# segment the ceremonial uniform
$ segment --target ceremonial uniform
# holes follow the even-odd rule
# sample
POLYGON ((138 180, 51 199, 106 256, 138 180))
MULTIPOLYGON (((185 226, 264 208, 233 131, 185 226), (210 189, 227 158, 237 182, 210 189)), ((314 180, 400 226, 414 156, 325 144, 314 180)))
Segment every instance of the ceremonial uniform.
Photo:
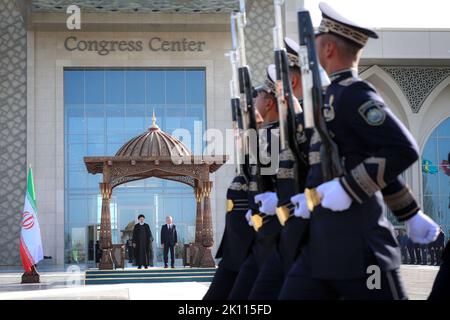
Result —
MULTIPOLYGON (((400 220, 410 218, 417 213, 417 205, 409 191, 398 177, 405 170, 418 159, 418 148, 411 135, 384 103, 382 99, 372 86, 358 78, 357 70, 347 69, 336 72, 330 76, 331 83, 326 91, 323 114, 331 137, 337 145, 346 172, 339 179, 339 184, 345 191, 352 201, 349 208, 341 212, 331 211, 320 204, 311 212, 309 237, 285 282, 280 297, 284 299, 405 299, 406 295, 400 281, 398 271, 401 260, 399 248, 391 225, 384 216, 382 208, 383 194, 389 203, 396 208, 396 214, 400 220), (381 287, 372 290, 366 285, 372 265, 380 272, 381 287)), ((359 27, 339 15, 326 5, 321 4, 323 18, 319 31, 349 38, 362 47, 369 36, 377 37, 373 31, 359 27)), ((306 184, 307 188, 315 188, 323 183, 320 153, 322 144, 318 133, 314 130, 310 138, 309 161, 310 167, 306 184)))
MULTIPOLYGON (((278 298, 281 289, 286 275, 299 252, 301 242, 305 240, 309 222, 309 220, 294 216, 294 206, 289 199, 296 194, 295 190, 304 190, 304 181, 297 181, 294 176, 296 173, 295 166, 298 166, 297 170, 305 170, 305 167, 300 167, 295 158, 292 150, 287 146, 285 149, 280 151, 279 167, 276 177, 276 191, 278 199, 277 208, 277 214, 282 228, 277 246, 268 257, 259 273, 249 297, 250 299, 259 300, 274 300, 278 298)), ((302 112, 296 115, 296 141, 301 151, 301 156, 307 164, 307 139, 304 128, 302 112)), ((290 67, 294 67, 299 68, 298 55, 298 45, 289 38, 285 38, 285 45, 290 67)), ((274 83, 276 77, 274 64, 270 69, 269 76, 274 83)), ((306 176, 306 171, 299 175, 306 176)))
POLYGON ((386 204, 397 219, 398 221, 402 222, 412 217, 416 213, 418 212, 420 208, 418 203, 410 189, 400 175, 391 182, 385 187, 381 190, 384 200, 386 204))
MULTIPOLYGON (((289 178, 289 171, 292 165, 292 160, 289 154, 285 154, 282 152, 280 164, 280 169, 283 168, 287 171, 282 170, 278 173, 277 178, 278 207, 286 206, 289 211, 289 217, 285 224, 281 233, 279 249, 284 274, 288 273, 299 253, 301 245, 306 240, 309 224, 309 220, 294 216, 294 205, 286 200, 293 196, 290 185, 289 178)), ((301 113, 297 118, 297 140, 303 155, 307 162, 306 153, 307 135, 303 127, 303 118, 301 113)), ((304 191, 304 186, 300 186, 300 190, 304 191)))
MULTIPOLYGON (((251 291, 258 275, 266 260, 277 245, 281 228, 278 218, 274 215, 267 215, 258 211, 257 206, 254 202, 254 197, 257 193, 255 176, 251 175, 249 186, 249 204, 252 208, 252 201, 254 211, 258 215, 262 217, 262 226, 257 230, 251 252, 242 266, 229 297, 232 300, 244 300, 249 299, 251 291)), ((278 131, 278 120, 261 126, 260 131, 260 147, 264 148, 270 156, 272 134, 278 131)), ((275 191, 275 175, 265 176, 268 189, 264 191, 275 191)), ((274 136, 278 138, 277 132, 274 136)))
MULTIPOLYGON (((290 202, 291 197, 295 195, 294 191, 297 189, 303 192, 305 185, 305 181, 297 181, 301 184, 297 188, 293 186, 294 180, 294 172, 295 160, 291 149, 281 150, 279 170, 277 176, 278 214, 282 221, 287 218, 282 216, 283 211, 289 212, 288 217, 284 224, 281 234, 278 248, 278 252, 280 259, 283 272, 286 275, 297 257, 302 243, 306 240, 309 223, 309 220, 294 216, 294 205, 290 202)), ((303 161, 308 162, 308 133, 304 126, 303 112, 296 114, 296 139, 303 161)), ((284 41, 290 65, 290 68, 300 68, 298 56, 299 47, 297 43, 286 37, 284 41)), ((306 177, 306 172, 302 175, 306 177)), ((300 106, 303 102, 299 101, 300 106)))
POLYGON ((249 226, 245 216, 248 209, 248 185, 247 178, 243 175, 238 175, 233 180, 227 191, 227 209, 224 233, 216 255, 216 259, 222 258, 220 262, 208 291, 203 299, 206 300, 226 300, 233 286, 239 270, 249 253, 252 244, 254 240, 254 229, 249 226))
MULTIPOLYGON (((251 252, 242 266, 233 288, 228 299, 241 300, 248 299, 257 277, 266 260, 278 242, 279 235, 281 227, 275 213, 263 212, 259 206, 255 201, 255 197, 259 192, 268 193, 273 197, 275 188, 276 180, 275 176, 278 163, 278 152, 275 154, 271 154, 273 139, 279 140, 278 120, 271 122, 262 124, 258 131, 258 157, 260 172, 255 171, 256 166, 250 164, 249 199, 249 206, 252 210, 248 212, 253 214, 250 224, 257 230, 251 252)), ((267 73, 267 77, 262 85, 257 86, 254 92, 255 102, 255 106, 264 108, 268 106, 266 100, 271 95, 270 99, 274 99, 275 88, 274 83, 267 73)))
MULTIPOLYGON (((410 166, 418 157, 417 147, 410 135, 384 104, 381 98, 371 86, 358 78, 355 70, 344 70, 332 76, 332 83, 328 89, 325 100, 332 115, 328 120, 328 128, 338 146, 347 171, 346 175, 340 178, 340 182, 353 201, 352 206, 344 212, 336 213, 319 205, 311 214, 310 225, 310 238, 302 253, 295 271, 297 275, 309 277, 324 287, 327 283, 322 280, 330 280, 335 284, 333 292, 328 295, 324 293, 324 297, 331 297, 335 294, 350 298, 359 298, 351 294, 363 291, 369 297, 371 292, 365 289, 367 267, 374 264, 379 266, 388 281, 393 281, 388 285, 396 287, 397 291, 392 298, 404 298, 397 276, 400 260, 398 244, 393 233, 393 228, 384 216, 381 203, 383 199, 379 190, 387 186, 387 182, 395 181, 398 175, 410 166), (360 287, 353 291, 339 285, 345 279, 358 279, 353 287, 360 287)), ((308 178, 308 187, 317 187, 322 181, 319 154, 320 144, 317 135, 313 134, 311 141, 310 160, 318 159, 316 163, 310 161, 311 168, 308 178)))
MULTIPOLYGON (((294 195, 293 191, 296 190, 294 176, 294 170, 295 160, 291 150, 288 148, 280 152, 279 168, 276 177, 276 190, 278 199, 277 212, 279 223, 283 223, 277 243, 266 260, 259 272, 254 285, 250 294, 249 299, 256 300, 274 300, 278 298, 281 289, 284 282, 285 276, 290 269, 299 252, 301 242, 305 240, 309 222, 308 220, 294 216, 294 205, 290 202, 290 198, 294 195)), ((299 126, 297 141, 307 140, 300 124, 299 126)), ((298 125, 302 122, 300 115, 296 118, 298 125)), ((303 191, 304 185, 301 188, 303 191)))

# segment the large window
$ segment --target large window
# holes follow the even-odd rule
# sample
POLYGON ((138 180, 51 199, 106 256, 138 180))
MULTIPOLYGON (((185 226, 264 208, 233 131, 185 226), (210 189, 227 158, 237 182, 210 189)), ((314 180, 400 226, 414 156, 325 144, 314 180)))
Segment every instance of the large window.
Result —
MULTIPOLYGON (((203 130, 205 121, 205 71, 201 69, 65 69, 64 74, 65 150, 65 259, 67 263, 87 262, 94 259, 93 250, 96 238, 91 232, 95 232, 100 223, 101 201, 99 186, 101 176, 88 174, 83 161, 84 156, 114 155, 120 147, 130 139, 144 132, 151 124, 152 111, 156 113, 158 127, 170 134, 174 130, 180 128, 188 129, 193 136, 195 121, 201 121, 203 130)), ((187 243, 194 240, 195 232, 195 202, 192 189, 184 184, 151 178, 126 184, 115 188, 111 202, 111 214, 113 234, 113 243, 125 243, 130 235, 130 229, 136 221, 138 214, 144 214, 155 239, 154 249, 159 248, 159 234, 161 225, 165 223, 165 216, 172 215, 177 226, 180 243, 187 243)), ((158 256, 158 250, 155 250, 155 263, 158 256)), ((191 145, 186 146, 193 149, 194 138, 191 145)))
POLYGON ((441 225, 447 236, 450 236, 450 169, 449 165, 450 157, 450 118, 447 118, 433 131, 426 144, 422 156, 422 164, 421 168, 423 183, 423 206, 424 212, 430 215, 437 223, 441 225))

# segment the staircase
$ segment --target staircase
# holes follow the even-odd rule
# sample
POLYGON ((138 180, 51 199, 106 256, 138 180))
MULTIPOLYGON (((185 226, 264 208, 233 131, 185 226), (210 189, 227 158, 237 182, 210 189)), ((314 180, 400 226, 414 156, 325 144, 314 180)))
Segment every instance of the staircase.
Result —
POLYGON ((107 270, 90 269, 85 272, 85 285, 104 284, 135 283, 152 283, 175 282, 211 282, 216 270, 215 268, 188 268, 166 269, 161 268, 141 269, 139 270, 135 268, 131 269, 107 270))

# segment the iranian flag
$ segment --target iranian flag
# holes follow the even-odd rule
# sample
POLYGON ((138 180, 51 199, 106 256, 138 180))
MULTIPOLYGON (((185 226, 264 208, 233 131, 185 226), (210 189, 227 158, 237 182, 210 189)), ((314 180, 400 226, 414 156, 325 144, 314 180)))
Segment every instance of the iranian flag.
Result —
POLYGON ((20 245, 20 253, 23 266, 26 273, 31 272, 33 266, 43 259, 43 252, 40 229, 37 217, 37 209, 32 170, 30 166, 27 177, 27 189, 25 199, 24 209, 22 215, 20 245))

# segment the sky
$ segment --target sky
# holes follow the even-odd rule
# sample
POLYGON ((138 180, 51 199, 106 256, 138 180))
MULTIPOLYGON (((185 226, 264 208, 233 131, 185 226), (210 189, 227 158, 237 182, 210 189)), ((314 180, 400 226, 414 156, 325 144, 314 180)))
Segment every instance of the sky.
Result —
MULTIPOLYGON (((364 26, 375 28, 446 28, 450 29, 450 0, 350 0, 326 0, 326 2, 347 18, 364 26)), ((315 26, 319 25, 321 15, 318 4, 324 0, 304 0, 305 6, 310 12, 315 26)), ((290 2, 295 0, 286 0, 290 2)))

